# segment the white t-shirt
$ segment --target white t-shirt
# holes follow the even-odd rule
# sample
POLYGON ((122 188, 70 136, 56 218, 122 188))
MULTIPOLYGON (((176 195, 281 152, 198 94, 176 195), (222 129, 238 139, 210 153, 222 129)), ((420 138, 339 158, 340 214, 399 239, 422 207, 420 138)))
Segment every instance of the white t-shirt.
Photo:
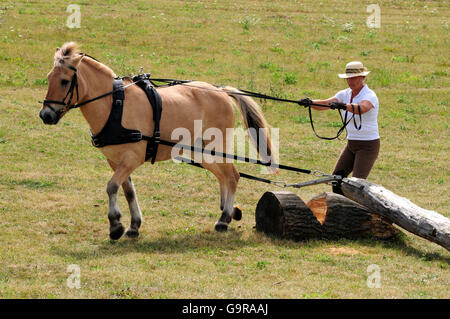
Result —
MULTIPOLYGON (((366 100, 370 102, 373 107, 367 112, 362 114, 362 122, 361 129, 357 130, 352 120, 347 126, 347 130, 348 134, 347 139, 352 140, 375 140, 379 138, 378 126, 377 119, 379 107, 378 99, 375 93, 365 85, 353 99, 351 103, 350 101, 352 92, 350 88, 339 91, 335 96, 339 102, 348 103, 360 104, 361 101, 366 100)), ((360 118, 359 114, 355 114, 356 124, 358 128, 360 125, 360 118)), ((353 114, 349 111, 347 117, 347 121, 353 114)), ((343 116, 344 118, 345 111, 341 110, 343 116)), ((356 107, 354 111, 357 111, 356 107)))

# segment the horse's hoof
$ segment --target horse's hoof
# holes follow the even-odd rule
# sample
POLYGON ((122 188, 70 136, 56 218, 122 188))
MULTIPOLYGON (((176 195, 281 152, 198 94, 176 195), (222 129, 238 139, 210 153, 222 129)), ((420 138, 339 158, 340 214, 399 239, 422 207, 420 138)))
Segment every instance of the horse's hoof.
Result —
POLYGON ((137 238, 139 235, 139 231, 135 229, 130 228, 126 231, 125 235, 129 238, 137 238))
POLYGON ((215 230, 219 232, 226 232, 228 228, 228 225, 226 223, 222 222, 217 222, 215 225, 215 230))
POLYGON ((110 228, 110 238, 113 240, 117 240, 122 236, 124 232, 124 228, 122 224, 120 223, 116 225, 115 226, 110 228))
POLYGON ((239 206, 235 206, 233 212, 233 220, 234 218, 237 222, 238 221, 242 219, 242 211, 239 206))

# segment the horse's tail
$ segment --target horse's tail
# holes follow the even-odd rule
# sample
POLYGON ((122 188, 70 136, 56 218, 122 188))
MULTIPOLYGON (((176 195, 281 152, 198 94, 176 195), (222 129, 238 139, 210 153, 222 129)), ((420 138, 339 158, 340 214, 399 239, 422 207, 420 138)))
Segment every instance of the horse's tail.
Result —
POLYGON ((277 160, 278 160, 278 155, 276 150, 273 146, 270 135, 270 127, 265 118, 258 104, 251 98, 247 96, 233 93, 243 93, 235 88, 228 86, 221 89, 227 93, 227 94, 235 100, 238 108, 243 118, 245 124, 248 130, 250 140, 257 150, 263 162, 271 164, 267 167, 270 173, 277 173, 279 172, 277 160))

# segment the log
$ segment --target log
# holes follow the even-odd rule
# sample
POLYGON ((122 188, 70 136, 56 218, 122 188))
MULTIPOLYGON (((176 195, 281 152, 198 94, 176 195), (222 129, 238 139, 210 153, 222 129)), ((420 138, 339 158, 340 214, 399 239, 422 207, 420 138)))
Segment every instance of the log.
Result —
POLYGON ((315 238, 337 239, 342 238, 352 238, 372 236, 379 238, 389 238, 399 233, 397 229, 376 215, 369 212, 366 208, 343 196, 331 193, 324 193, 313 198, 306 204, 295 194, 288 192, 266 192, 258 202, 255 215, 257 230, 284 239, 296 240, 296 241, 315 238))
POLYGON ((397 225, 414 234, 438 244, 450 251, 450 219, 434 211, 424 209, 416 205, 406 198, 399 196, 379 185, 370 182, 366 180, 352 177, 342 179, 341 188, 345 196, 375 212, 387 220, 397 225))
POLYGON ((267 192, 262 196, 257 205, 255 216, 256 222, 256 230, 273 235, 280 238, 297 240, 316 237, 320 236, 320 224, 313 214, 301 199, 296 195, 290 192, 279 191, 277 192, 267 192))
POLYGON ((400 234, 400 231, 389 222, 377 214, 370 211, 365 207, 341 195, 327 192, 314 197, 306 204, 316 217, 322 226, 322 232, 328 237, 358 237, 371 236, 382 239, 387 239, 400 234))

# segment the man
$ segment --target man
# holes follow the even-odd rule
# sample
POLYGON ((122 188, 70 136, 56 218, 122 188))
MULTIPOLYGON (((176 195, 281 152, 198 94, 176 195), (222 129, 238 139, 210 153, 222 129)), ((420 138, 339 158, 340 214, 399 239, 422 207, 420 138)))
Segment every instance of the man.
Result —
MULTIPOLYGON (((346 177, 353 171, 353 177, 366 179, 368 176, 378 156, 380 145, 380 140, 377 121, 379 106, 378 99, 375 93, 365 83, 365 78, 370 73, 359 60, 346 64, 345 74, 339 74, 339 78, 345 78, 349 88, 340 91, 334 96, 325 100, 312 100, 313 103, 340 109, 343 115, 346 111, 355 114, 355 125, 347 125, 348 138, 347 146, 343 150, 334 168, 333 174, 346 177)), ((311 106, 317 110, 327 110, 330 108, 324 108, 317 106, 311 106)), ((333 187, 333 191, 337 193, 342 193, 338 187, 333 187)))

